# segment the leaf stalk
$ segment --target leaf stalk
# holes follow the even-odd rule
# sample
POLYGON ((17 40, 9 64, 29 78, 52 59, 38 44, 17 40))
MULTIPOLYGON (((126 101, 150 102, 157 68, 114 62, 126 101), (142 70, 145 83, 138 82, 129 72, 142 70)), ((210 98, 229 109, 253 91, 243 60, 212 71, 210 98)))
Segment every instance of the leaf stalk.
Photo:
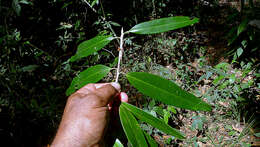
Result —
POLYGON ((122 26, 121 32, 120 41, 120 45, 118 59, 117 71, 116 76, 116 81, 114 82, 118 82, 119 77, 120 73, 120 66, 122 58, 123 52, 123 45, 124 41, 123 43, 124 35, 123 27, 122 26))

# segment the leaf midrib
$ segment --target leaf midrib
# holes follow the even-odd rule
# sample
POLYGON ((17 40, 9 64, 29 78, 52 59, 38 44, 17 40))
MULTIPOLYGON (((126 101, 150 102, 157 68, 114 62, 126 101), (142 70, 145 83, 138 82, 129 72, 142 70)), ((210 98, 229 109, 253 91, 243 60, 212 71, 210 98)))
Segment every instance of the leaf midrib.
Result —
MULTIPOLYGON (((156 89, 158 89, 163 92, 168 94, 174 97, 180 98, 180 96, 171 94, 170 92, 166 91, 165 90, 160 88, 161 87, 157 87, 149 83, 144 82, 141 80, 130 75, 127 75, 135 79, 140 82, 152 87, 156 89)), ((190 105, 189 101, 185 99, 179 99, 182 100, 185 102, 188 102, 189 106, 190 105)), ((193 106, 192 108, 194 108, 193 106)))
MULTIPOLYGON (((132 121, 129 120, 131 119, 127 117, 127 112, 124 110, 122 108, 121 112, 121 114, 122 112, 124 116, 121 117, 125 117, 124 118, 127 122, 127 123, 132 121), (123 113, 122 111, 123 110, 123 113)), ((133 132, 131 136, 134 138, 134 143, 137 143, 138 145, 136 138, 136 136, 133 132)), ((129 124, 129 128, 132 130, 133 130, 132 125, 133 124, 129 124)), ((133 144, 132 142, 131 144, 133 144)), ((124 109, 125 109, 125 108, 124 107, 124 109)))
MULTIPOLYGON (((99 41, 98 41, 92 45, 88 46, 90 47, 83 48, 78 50, 77 54, 84 53, 85 50, 90 51, 87 49, 92 49, 93 47, 96 52, 98 50, 94 48, 96 47, 94 46, 97 46, 97 44, 100 44, 106 41, 112 41, 108 39, 108 38, 112 37, 110 36, 108 37, 107 37, 99 41)), ((78 55, 81 56, 83 55, 78 55)), ((88 51, 87 53, 89 53, 88 51)))
MULTIPOLYGON (((133 30, 137 30, 135 31, 134 32, 140 32, 140 30, 144 31, 155 28, 169 25, 172 23, 167 23, 167 24, 152 26, 152 25, 148 28, 149 27, 142 29, 141 29, 138 31, 138 27, 143 27, 140 25, 141 26, 136 26, 136 29, 134 26, 133 30)), ((180 22, 175 23, 177 24, 175 25, 178 25, 184 23, 189 22, 189 20, 186 21, 180 22)), ((193 20, 190 20, 191 22, 195 23, 197 22, 193 22, 194 18, 193 20)), ((133 32, 133 31, 129 30, 131 31, 129 32, 133 32)), ((190 25, 189 23, 187 26, 190 25)))
POLYGON ((92 76, 93 77, 99 72, 101 73, 99 74, 105 73, 109 71, 110 71, 111 68, 104 67, 108 69, 101 70, 103 69, 99 70, 96 70, 98 71, 94 72, 88 76, 83 76, 83 78, 81 79, 80 78, 77 80, 80 80, 79 82, 88 80, 90 77, 90 80, 92 76), (84 78, 85 77, 87 78, 84 78))
MULTIPOLYGON (((146 112, 143 111, 144 110, 140 110, 137 108, 133 108, 131 109, 124 105, 127 105, 123 103, 122 107, 123 106, 126 109, 130 111, 134 111, 136 112, 135 115, 138 115, 140 117, 139 119, 143 117, 142 116, 146 118, 148 119, 146 120, 153 121, 151 122, 156 123, 157 120, 159 124, 160 123, 164 123, 164 125, 166 125, 171 131, 169 132, 173 132, 174 135, 173 136, 180 138, 184 138, 181 133, 177 130, 176 130, 163 122, 162 120, 153 116, 150 116, 150 114, 146 112), (142 111, 141 113, 144 113, 146 116, 139 114, 138 113, 138 111, 142 111), (138 110, 135 110, 136 109, 138 110), (151 118, 153 119, 150 119, 151 118)), ((164 131, 163 130, 163 129, 158 129, 168 134, 172 134, 171 135, 173 134, 168 132, 164 131)), ((146 121, 142 121, 147 123, 149 124, 151 124, 146 121)), ((132 107, 134 106, 130 106, 128 107, 132 107)), ((155 128, 157 128, 156 126, 155 128)))

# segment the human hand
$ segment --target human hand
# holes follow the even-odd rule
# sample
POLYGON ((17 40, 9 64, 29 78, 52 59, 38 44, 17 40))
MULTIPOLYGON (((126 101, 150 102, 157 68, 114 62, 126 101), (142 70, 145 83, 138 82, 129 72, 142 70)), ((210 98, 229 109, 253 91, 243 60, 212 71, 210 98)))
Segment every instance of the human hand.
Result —
POLYGON ((58 147, 60 146, 65 147, 69 146, 70 147, 102 146, 104 144, 103 140, 109 119, 109 112, 113 109, 111 104, 114 98, 119 96, 121 99, 121 101, 127 102, 128 98, 126 94, 122 92, 120 94, 120 85, 117 83, 105 83, 103 84, 89 84, 80 89, 69 97, 67 102, 61 122, 58 131, 54 140, 51 146, 54 147, 58 147))

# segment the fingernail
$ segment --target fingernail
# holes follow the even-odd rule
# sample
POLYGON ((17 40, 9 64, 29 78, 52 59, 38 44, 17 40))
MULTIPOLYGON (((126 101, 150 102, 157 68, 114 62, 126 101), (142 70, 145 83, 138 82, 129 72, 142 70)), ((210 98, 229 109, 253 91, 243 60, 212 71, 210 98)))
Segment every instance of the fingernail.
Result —
POLYGON ((120 91, 121 87, 119 83, 113 82, 110 84, 116 89, 119 91, 120 91))
POLYGON ((120 94, 121 101, 124 102, 128 102, 128 97, 126 93, 122 92, 120 94))

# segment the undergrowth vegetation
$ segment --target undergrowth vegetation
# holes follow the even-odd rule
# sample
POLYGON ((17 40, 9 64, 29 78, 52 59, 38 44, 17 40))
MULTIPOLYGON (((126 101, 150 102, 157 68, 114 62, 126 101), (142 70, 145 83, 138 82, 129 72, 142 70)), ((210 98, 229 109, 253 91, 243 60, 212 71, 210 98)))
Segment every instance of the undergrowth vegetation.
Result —
MULTIPOLYGON (((147 71, 173 81, 175 82, 184 89, 193 93, 197 96, 202 98, 214 106, 213 112, 209 114, 202 113, 198 113, 176 109, 153 100, 149 101, 142 100, 143 96, 134 94, 134 102, 138 105, 142 105, 146 111, 162 119, 166 122, 174 126, 179 126, 188 138, 184 141, 183 145, 188 146, 201 146, 205 145, 214 146, 227 146, 236 145, 249 146, 252 140, 249 136, 253 136, 255 132, 249 128, 254 128, 258 121, 257 114, 259 102, 258 95, 259 84, 257 80, 259 76, 257 69, 253 67, 252 63, 247 63, 241 62, 241 67, 224 62, 218 64, 214 66, 209 65, 206 57, 205 46, 198 46, 196 47, 199 52, 196 52, 194 56, 198 57, 194 59, 176 60, 164 65, 164 60, 158 61, 159 57, 155 63, 150 52, 156 50, 163 50, 162 45, 156 44, 156 46, 149 44, 151 46, 145 46, 140 50, 138 55, 144 56, 141 61, 127 64, 125 68, 127 69, 147 71), (147 54, 151 56, 146 57, 147 54)), ((161 144, 177 144, 172 137, 165 134, 163 136, 160 131, 152 128, 148 125, 142 124, 143 129, 154 135, 161 144)), ((167 40, 164 36, 157 36, 153 42, 164 38, 165 42, 170 42, 174 42, 175 46, 168 47, 168 53, 175 50, 177 45, 182 47, 187 44, 182 45, 181 41, 177 41, 171 37, 171 33, 167 40)), ((167 44, 162 44, 167 46, 167 44)))
MULTIPOLYGON (((35 1, 31 0, 0 0, 0 92, 0 136, 3 144, 9 144, 9 146, 45 146, 51 143, 59 123, 67 99, 66 91, 74 77, 84 70, 95 65, 101 64, 114 69, 118 62, 118 53, 119 43, 115 40, 97 52, 92 53, 83 60, 72 63, 68 61, 76 52, 78 47, 81 43, 98 35, 119 35, 122 27, 126 30, 130 30, 134 26, 142 22, 173 16, 188 16, 192 19, 199 18, 199 23, 182 29, 157 34, 136 36, 132 35, 126 36, 124 40, 124 52, 121 67, 122 75, 132 72, 145 72, 156 75, 175 83, 184 90, 194 95, 212 106, 212 111, 208 112, 186 110, 162 103, 145 95, 130 85, 126 78, 120 76, 119 80, 123 91, 127 92, 129 99, 129 103, 158 118, 164 123, 178 130, 186 135, 185 139, 180 140, 153 127, 147 123, 139 122, 142 129, 161 146, 244 146, 259 145, 259 120, 260 116, 259 105, 260 101, 259 62, 259 38, 260 33, 259 16, 259 2, 254 0, 241 1, 241 3, 220 1, 158 0, 109 1, 93 0, 78 0, 74 1, 56 0, 35 1)), ((116 73, 108 70, 108 75, 98 82, 110 82, 114 80, 116 73)), ((126 146, 128 141, 124 135, 120 134, 117 138, 126 146)), ((110 141, 109 145, 113 145, 115 141, 110 141)))

